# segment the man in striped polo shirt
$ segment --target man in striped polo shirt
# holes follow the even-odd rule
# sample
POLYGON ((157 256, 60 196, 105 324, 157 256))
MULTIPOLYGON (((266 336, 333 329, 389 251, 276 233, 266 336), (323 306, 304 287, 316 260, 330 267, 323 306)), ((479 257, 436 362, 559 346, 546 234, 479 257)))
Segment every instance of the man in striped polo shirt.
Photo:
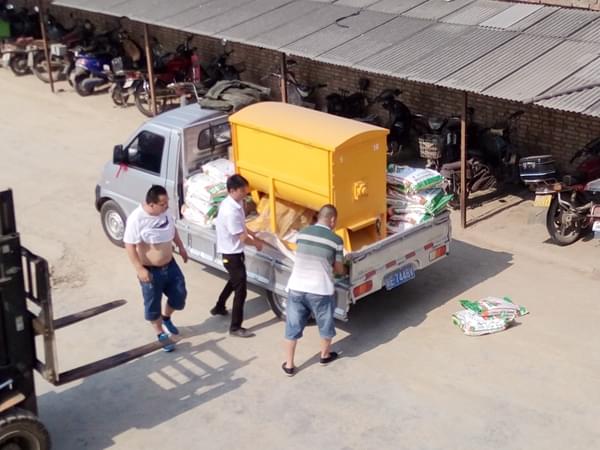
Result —
POLYGON ((303 331, 312 312, 316 320, 321 338, 320 365, 326 365, 335 360, 339 354, 330 350, 332 340, 336 333, 334 324, 335 294, 333 274, 345 274, 345 268, 343 262, 343 240, 333 232, 337 219, 337 209, 332 205, 324 205, 319 212, 316 224, 308 227, 299 232, 297 238, 297 247, 294 267, 288 283, 288 295, 286 311, 286 321, 285 342, 286 360, 281 367, 287 376, 295 375, 294 355, 298 338, 302 337, 303 331))

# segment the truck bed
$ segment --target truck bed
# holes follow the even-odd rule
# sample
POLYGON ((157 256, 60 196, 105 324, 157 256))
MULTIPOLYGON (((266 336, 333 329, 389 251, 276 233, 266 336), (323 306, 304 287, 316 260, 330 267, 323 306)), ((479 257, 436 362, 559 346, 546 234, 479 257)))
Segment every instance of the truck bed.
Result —
MULTIPOLYGON (((421 224, 402 233, 395 234, 355 252, 347 254, 350 264, 349 275, 336 280, 337 302, 336 315, 338 319, 345 320, 351 304, 364 297, 379 290, 389 283, 389 277, 400 271, 405 271, 409 265, 416 272, 439 260, 448 253, 451 236, 450 213, 446 212, 425 223, 421 224), (439 255, 432 259, 434 253, 439 255)), ((285 289, 294 263, 277 249, 267 246, 260 252, 251 246, 245 250, 248 281, 285 298, 286 294, 285 289)), ((224 271, 220 256, 216 251, 216 234, 214 229, 202 227, 181 218, 177 226, 182 239, 186 246, 190 258, 208 266, 224 271)))

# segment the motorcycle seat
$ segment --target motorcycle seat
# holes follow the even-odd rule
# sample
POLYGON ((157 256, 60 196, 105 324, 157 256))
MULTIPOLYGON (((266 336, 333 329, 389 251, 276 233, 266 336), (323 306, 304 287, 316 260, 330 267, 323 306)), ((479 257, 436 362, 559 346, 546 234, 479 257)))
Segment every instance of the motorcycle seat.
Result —
POLYGON ((460 170, 461 166, 461 162, 459 161, 454 161, 456 162, 447 163, 442 165, 442 171, 443 169, 450 170, 460 170))
POLYGON ((484 152, 478 149, 468 149, 467 152, 470 158, 471 157, 478 158, 483 160, 485 155, 484 152))
POLYGON ((20 37, 16 39, 16 45, 23 46, 28 45, 34 42, 36 38, 32 37, 20 37))

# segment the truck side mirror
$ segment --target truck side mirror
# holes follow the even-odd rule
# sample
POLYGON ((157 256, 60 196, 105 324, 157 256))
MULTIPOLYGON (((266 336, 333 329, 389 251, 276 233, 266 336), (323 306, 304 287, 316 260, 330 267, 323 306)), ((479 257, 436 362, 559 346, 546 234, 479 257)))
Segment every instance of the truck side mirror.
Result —
POLYGON ((122 145, 116 145, 113 150, 113 163, 117 165, 123 164, 127 164, 128 162, 128 156, 127 151, 125 151, 122 145))

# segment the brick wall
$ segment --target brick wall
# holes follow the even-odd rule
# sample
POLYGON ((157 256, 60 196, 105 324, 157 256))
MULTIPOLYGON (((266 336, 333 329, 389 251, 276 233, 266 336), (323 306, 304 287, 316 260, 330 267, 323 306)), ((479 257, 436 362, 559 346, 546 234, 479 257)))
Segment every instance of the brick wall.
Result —
MULTIPOLYGON (((600 120, 572 113, 559 112, 536 106, 521 104, 478 95, 469 94, 469 103, 474 109, 477 123, 491 125, 500 118, 519 109, 523 109, 525 113, 519 122, 514 138, 523 155, 546 153, 553 154, 562 167, 576 150, 594 137, 600 136, 600 120)), ((333 65, 315 62, 304 58, 294 57, 298 64, 293 69, 299 81, 307 84, 328 83, 327 88, 322 89, 318 98, 320 107, 324 105, 324 96, 341 88, 355 91, 360 77, 367 77, 372 82, 368 94, 371 98, 386 87, 397 87, 403 91, 402 98, 413 113, 447 116, 460 114, 463 96, 460 92, 413 82, 409 82, 333 65)), ((242 79, 270 86, 275 100, 280 98, 278 82, 267 74, 279 70, 280 54, 275 51, 229 42, 227 47, 235 50, 230 62, 245 61, 247 69, 242 75, 242 79)), ((53 6, 51 12, 68 27, 72 22, 71 14, 75 17, 89 18, 100 30, 113 27, 117 22, 116 18, 97 14, 91 14, 53 6)), ((186 33, 174 30, 151 26, 149 35, 157 37, 166 49, 172 50, 186 38, 186 33)), ((221 51, 221 41, 212 38, 195 36, 193 42, 202 60, 209 60, 221 51)), ((138 43, 143 44, 143 29, 141 24, 126 20, 123 24, 138 43)), ((383 119, 387 112, 374 110, 383 119)))

